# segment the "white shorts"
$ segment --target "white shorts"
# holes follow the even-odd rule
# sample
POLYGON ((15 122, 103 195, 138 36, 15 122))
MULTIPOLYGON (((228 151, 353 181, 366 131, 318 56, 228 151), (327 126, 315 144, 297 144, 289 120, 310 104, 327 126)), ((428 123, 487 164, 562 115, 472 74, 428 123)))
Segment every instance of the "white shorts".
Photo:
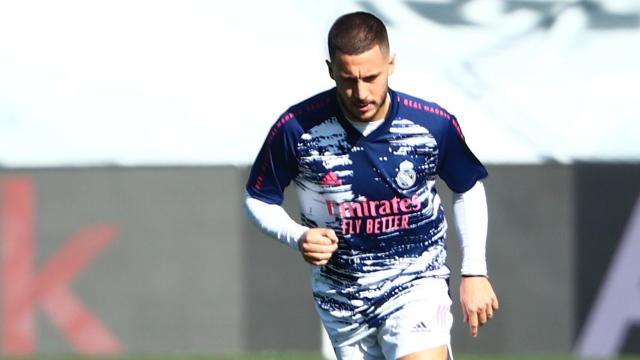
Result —
POLYGON ((445 279, 430 278, 418 280, 420 284, 411 288, 411 295, 406 297, 401 296, 393 300, 404 304, 402 308, 391 315, 379 327, 362 329, 356 336, 348 341, 341 341, 339 345, 332 335, 337 330, 331 328, 331 322, 324 321, 324 325, 331 340, 338 360, 367 360, 382 359, 393 360, 417 352, 445 345, 449 348, 449 358, 452 359, 450 345, 450 331, 453 319, 450 309, 452 303, 448 291, 448 285, 445 279))

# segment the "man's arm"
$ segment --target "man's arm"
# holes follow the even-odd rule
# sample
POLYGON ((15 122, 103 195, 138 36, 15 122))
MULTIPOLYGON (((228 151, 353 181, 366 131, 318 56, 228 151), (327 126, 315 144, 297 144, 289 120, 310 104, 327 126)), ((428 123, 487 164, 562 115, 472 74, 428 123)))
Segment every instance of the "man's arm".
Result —
POLYGON ((252 197, 247 193, 245 193, 245 210, 250 220, 264 233, 273 238, 277 239, 286 245, 294 249, 298 249, 298 241, 309 228, 299 224, 292 219, 280 205, 267 203, 252 197))
POLYGON ((275 238, 292 248, 300 251, 305 261, 313 265, 321 266, 326 264, 337 247, 338 239, 335 233, 332 229, 322 228, 309 228, 299 224, 292 219, 280 205, 267 203, 252 197, 247 193, 245 196, 245 209, 250 219, 266 234, 271 237, 275 238))
POLYGON ((478 328, 488 321, 499 306, 497 298, 487 277, 486 253, 486 242, 488 217, 485 193, 483 183, 479 180, 472 188, 463 193, 454 193, 453 200, 453 210, 463 256, 461 273, 462 277, 460 288, 460 299, 464 316, 464 321, 468 323, 470 327, 471 335, 475 337, 478 333, 478 328))

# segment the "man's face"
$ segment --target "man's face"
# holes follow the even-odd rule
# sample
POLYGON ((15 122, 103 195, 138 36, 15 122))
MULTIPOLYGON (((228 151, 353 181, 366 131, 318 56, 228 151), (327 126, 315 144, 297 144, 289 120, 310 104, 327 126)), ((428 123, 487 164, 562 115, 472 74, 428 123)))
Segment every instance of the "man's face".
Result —
POLYGON ((334 55, 334 62, 327 61, 331 78, 335 81, 339 99, 343 110, 350 119, 358 121, 368 121, 384 119, 390 106, 387 100, 388 84, 388 78, 394 71, 394 57, 384 52, 377 45, 371 49, 357 55, 348 55, 338 52, 334 55))

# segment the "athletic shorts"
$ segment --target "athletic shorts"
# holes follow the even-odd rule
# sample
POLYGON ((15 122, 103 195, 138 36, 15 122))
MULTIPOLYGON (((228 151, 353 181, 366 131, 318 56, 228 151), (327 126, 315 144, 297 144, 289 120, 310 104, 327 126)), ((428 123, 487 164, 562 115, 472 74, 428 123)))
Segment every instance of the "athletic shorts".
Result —
POLYGON ((394 312, 377 328, 370 328, 363 326, 353 333, 353 337, 345 341, 343 338, 338 339, 339 333, 337 326, 345 326, 337 321, 335 325, 327 314, 319 313, 334 348, 338 360, 367 360, 382 359, 393 360, 417 352, 445 345, 449 348, 449 359, 452 359, 450 345, 450 332, 452 324, 451 303, 447 281, 445 279, 429 278, 418 280, 418 284, 411 288, 410 294, 400 296, 390 301, 399 303, 386 305, 395 306, 401 309, 394 312))

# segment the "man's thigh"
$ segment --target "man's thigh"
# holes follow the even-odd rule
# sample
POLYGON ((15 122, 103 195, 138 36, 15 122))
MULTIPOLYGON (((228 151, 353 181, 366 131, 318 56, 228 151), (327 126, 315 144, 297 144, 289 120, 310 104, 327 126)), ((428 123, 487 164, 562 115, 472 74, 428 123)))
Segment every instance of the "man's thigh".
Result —
POLYGON ((448 285, 444 279, 425 279, 411 289, 412 295, 412 302, 406 303, 403 307, 388 318, 378 332, 378 340, 385 355, 386 359, 441 360, 447 359, 447 355, 450 342, 450 332, 453 320, 450 308, 451 304, 448 289, 448 285))
POLYGON ((385 360, 384 354, 383 354, 377 339, 377 334, 374 332, 354 343, 350 345, 345 345, 334 348, 337 360, 385 360))
POLYGON ((430 349, 424 350, 407 355, 400 358, 400 360, 445 360, 449 359, 448 354, 449 356, 449 347, 445 345, 430 349))

